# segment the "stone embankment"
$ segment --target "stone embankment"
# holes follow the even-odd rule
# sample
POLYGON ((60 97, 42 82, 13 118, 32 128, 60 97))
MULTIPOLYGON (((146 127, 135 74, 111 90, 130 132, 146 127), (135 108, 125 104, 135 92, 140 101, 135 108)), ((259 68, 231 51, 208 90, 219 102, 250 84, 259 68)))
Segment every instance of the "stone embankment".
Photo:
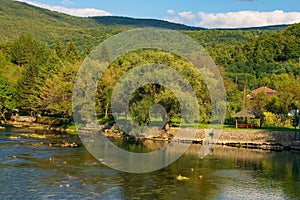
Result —
MULTIPOLYGON (((76 132, 76 130, 69 129, 63 128, 61 126, 62 120, 60 119, 49 117, 37 117, 39 118, 28 116, 12 116, 12 118, 8 121, 4 123, 5 122, 1 123, 7 125, 12 126, 18 128, 27 128, 43 130, 51 130, 61 132, 76 132)), ((4 126, 3 129, 5 129, 4 126)), ((0 128, 1 130, 1 126, 0 128)))
MULTIPOLYGON (((290 131, 276 131, 236 129, 237 130, 223 130, 218 140, 207 140, 213 144, 239 147, 260 149, 273 150, 284 150, 282 149, 296 150, 300 151, 299 132, 297 133, 290 131)), ((195 137, 191 137, 189 133, 183 134, 186 135, 182 138, 176 135, 178 128, 172 128, 166 132, 164 131, 159 131, 155 134, 146 135, 140 134, 134 138, 165 141, 169 141, 193 143, 203 143, 207 137, 208 138, 214 134, 214 130, 204 129, 200 129, 196 130, 195 137)), ((12 119, 9 124, 18 127, 27 127, 39 129, 44 129, 60 131, 67 132, 71 131, 73 132, 76 130, 68 130, 58 127, 54 127, 48 126, 38 123, 36 118, 30 117, 25 117, 19 116, 12 119)), ((101 126, 100 130, 101 129, 107 137, 112 138, 124 138, 124 134, 119 130, 117 126, 101 126)), ((83 129, 88 129, 93 127, 87 127, 83 129)), ((133 136, 125 136, 125 138, 131 137, 133 136)))
MULTIPOLYGON (((218 140, 209 140, 209 136, 210 137, 214 136, 214 130, 204 129, 200 129, 196 130, 195 138, 190 136, 193 134, 189 134, 187 130, 184 130, 184 134, 177 135, 179 128, 172 128, 166 132, 160 131, 150 137, 144 137, 140 134, 136 138, 148 140, 171 141, 175 142, 190 143, 198 143, 202 144, 205 140, 207 138, 206 142, 213 144, 229 146, 249 148, 271 150, 281 150, 285 149, 290 150, 300 150, 300 142, 296 140, 299 138, 299 133, 296 133, 288 131, 276 131, 254 130, 237 129, 235 130, 223 130, 219 136, 218 140)), ((121 138, 124 136, 117 128, 113 127, 109 129, 104 129, 103 134, 110 138, 121 138)), ((195 129, 190 129, 190 131, 195 131, 195 129)), ((86 131, 90 128, 84 128, 86 131)), ((95 129, 92 130, 95 131, 95 129)))
MULTIPOLYGON (((290 131, 276 131, 254 130, 237 129, 235 130, 223 130, 217 142, 211 142, 214 144, 239 147, 252 148, 264 149, 269 150, 280 150, 287 149, 300 150, 299 133, 295 133, 290 131)), ((205 138, 209 138, 209 134, 213 133, 213 130, 205 129, 200 129, 196 131, 196 136, 193 138, 188 138, 190 139, 185 138, 182 140, 183 142, 202 143, 205 138)))

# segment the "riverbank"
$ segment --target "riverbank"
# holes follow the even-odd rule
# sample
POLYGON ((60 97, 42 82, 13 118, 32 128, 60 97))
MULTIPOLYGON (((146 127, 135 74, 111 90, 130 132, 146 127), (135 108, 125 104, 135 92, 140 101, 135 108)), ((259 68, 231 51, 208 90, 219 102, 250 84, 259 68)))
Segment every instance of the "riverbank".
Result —
MULTIPOLYGON (((226 130, 225 128, 220 136, 218 141, 212 144, 218 145, 229 146, 243 148, 261 149, 268 150, 295 150, 300 151, 299 132, 296 133, 292 131, 275 131, 252 129, 240 129, 226 130)), ((105 126, 101 126, 105 136, 109 138, 120 139, 124 138, 127 139, 129 138, 134 139, 149 140, 170 142, 171 141, 186 143, 197 143, 202 144, 204 140, 208 135, 210 130, 206 128, 202 128, 197 130, 194 138, 188 136, 188 135, 183 138, 176 136, 176 132, 180 129, 172 127, 168 132, 160 131, 153 135, 147 136, 140 134, 135 137, 123 134, 116 126, 105 126)), ((38 130, 49 130, 68 133, 69 134, 77 134, 77 130, 65 128, 57 126, 52 126, 44 124, 38 123, 29 117, 23 118, 17 120, 13 120, 9 121, 0 127, 10 126, 18 128, 28 128, 38 130)), ((87 127, 80 130, 87 130, 92 129, 87 127)), ((96 130, 92 128, 94 132, 96 130)))
MULTIPOLYGON (((291 131, 274 131, 243 129, 238 129, 234 130, 223 130, 217 142, 210 142, 215 145, 229 146, 243 148, 259 149, 268 150, 295 150, 300 151, 300 142, 296 140, 299 138, 299 133, 295 133, 291 131)), ((208 129, 200 129, 196 130, 195 138, 190 137, 188 133, 183 136, 178 136, 177 132, 180 128, 172 128, 166 132, 161 131, 156 134, 151 136, 143 135, 139 134, 135 139, 144 140, 163 141, 167 142, 192 143, 203 144, 204 141, 209 135, 212 130, 208 129)), ((103 132, 107 137, 114 138, 121 138, 122 134, 120 132, 116 133, 117 131, 109 129, 103 132)), ((83 128, 78 131, 89 134, 94 132, 101 131, 94 128, 83 128)))
MULTIPOLYGON (((234 130, 222 130, 222 133, 217 141, 218 142, 212 142, 212 144, 227 146, 237 147, 258 149, 269 150, 295 150, 300 151, 299 132, 296 133, 291 131, 273 131, 263 130, 239 129, 234 130)), ((198 143, 202 144, 204 140, 208 135, 212 131, 208 129, 198 129, 194 138, 190 138, 186 137, 182 138, 178 137, 175 137, 178 142, 198 143)), ((172 131, 176 133, 176 129, 172 131)))
POLYGON ((73 134, 77 133, 77 130, 66 128, 64 128, 60 126, 53 126, 45 124, 37 123, 29 121, 15 121, 11 120, 4 123, 0 124, 0 129, 4 129, 7 127, 24 128, 26 128, 38 130, 49 130, 53 131, 69 133, 73 134))

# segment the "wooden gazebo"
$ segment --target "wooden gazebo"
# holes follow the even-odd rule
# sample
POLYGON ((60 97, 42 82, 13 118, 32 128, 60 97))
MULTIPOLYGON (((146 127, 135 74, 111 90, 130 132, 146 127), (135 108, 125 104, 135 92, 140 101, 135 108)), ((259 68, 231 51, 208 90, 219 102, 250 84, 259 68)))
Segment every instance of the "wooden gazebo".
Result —
POLYGON ((254 127, 253 120, 254 119, 258 119, 262 118, 263 115, 259 112, 256 110, 252 108, 246 108, 242 110, 234 115, 233 117, 236 118, 236 128, 245 128, 254 127), (247 123, 243 124, 239 124, 238 121, 239 118, 249 118, 251 119, 251 123, 249 124, 247 123))

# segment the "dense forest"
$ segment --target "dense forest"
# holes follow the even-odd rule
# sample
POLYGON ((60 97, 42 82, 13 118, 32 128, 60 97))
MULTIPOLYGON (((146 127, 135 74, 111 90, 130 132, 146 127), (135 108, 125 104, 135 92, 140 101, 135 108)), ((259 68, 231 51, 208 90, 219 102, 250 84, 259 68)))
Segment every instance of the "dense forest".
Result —
MULTIPOLYGON (((1 30, 0 53, 0 113, 2 121, 9 120, 12 115, 25 115, 49 117, 60 119, 60 125, 72 124, 72 96, 73 84, 77 71, 85 57, 102 41, 110 36, 137 26, 133 25, 115 24, 101 24, 101 20, 89 19, 81 19, 37 8, 20 3, 2 0, 6 9, 0 9, 1 30), (37 22, 31 21, 27 14, 42 19, 37 22), (15 24, 16 31, 11 31, 10 23, 15 24)), ((243 30, 198 30, 178 28, 181 32, 191 37, 204 47, 212 57, 222 74, 227 97, 227 112, 226 123, 232 123, 232 115, 246 106, 253 107, 266 115, 265 125, 286 126, 290 125, 289 111, 300 107, 300 24, 296 24, 274 30, 255 29, 243 30), (277 96, 269 97, 264 93, 260 93, 254 98, 250 97, 251 91, 262 86, 266 86, 279 92, 277 96)), ((111 119, 110 101, 113 88, 120 77, 133 66, 137 66, 147 63, 156 63, 170 66, 183 74, 195 90, 198 99, 201 116, 199 123, 209 123, 211 110, 209 93, 205 84, 200 76, 193 72, 193 68, 189 63, 172 53, 148 49, 134 52, 129 52, 113 62, 98 84, 96 99, 96 109, 99 120, 106 121, 111 119)), ((142 124, 149 124, 149 108, 154 104, 158 103, 164 105, 168 114, 170 123, 175 125, 179 121, 180 115, 177 98, 166 88, 153 84, 139 89, 130 100, 131 108, 131 115, 142 124)))

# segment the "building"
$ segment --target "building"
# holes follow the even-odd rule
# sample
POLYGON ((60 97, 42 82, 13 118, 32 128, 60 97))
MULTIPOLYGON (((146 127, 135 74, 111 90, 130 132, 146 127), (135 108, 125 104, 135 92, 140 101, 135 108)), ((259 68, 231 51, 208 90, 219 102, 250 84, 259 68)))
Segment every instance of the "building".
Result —
POLYGON ((261 87, 259 88, 258 88, 254 90, 251 92, 254 98, 258 93, 264 92, 265 93, 267 97, 277 96, 279 93, 275 90, 271 89, 267 87, 261 87))

